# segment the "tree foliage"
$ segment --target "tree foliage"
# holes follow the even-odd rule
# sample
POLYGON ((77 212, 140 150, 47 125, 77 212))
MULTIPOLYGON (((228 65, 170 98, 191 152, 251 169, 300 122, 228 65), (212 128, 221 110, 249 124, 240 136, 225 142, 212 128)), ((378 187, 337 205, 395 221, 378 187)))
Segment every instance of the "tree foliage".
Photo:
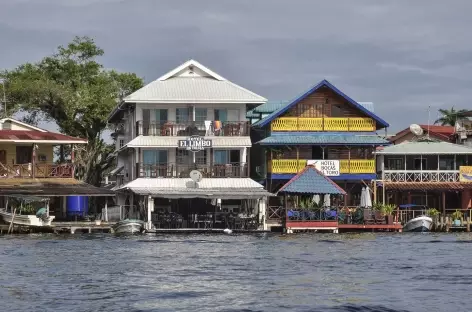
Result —
POLYGON ((37 63, 25 63, 12 70, 7 70, 1 73, 5 80, 5 86, 10 114, 21 110, 28 113, 27 118, 29 122, 34 123, 39 120, 44 120, 55 122, 62 133, 73 136, 87 138, 88 144, 75 152, 77 164, 82 168, 79 178, 93 185, 100 185, 102 172, 112 165, 110 158, 114 147, 102 140, 102 135, 107 126, 107 116, 122 98, 143 86, 143 80, 133 73, 119 73, 113 70, 106 70, 96 59, 105 53, 90 37, 77 37, 66 46, 59 46, 56 53, 51 56, 47 56, 37 63))
POLYGON ((453 106, 450 110, 446 109, 439 109, 439 113, 440 112, 442 116, 434 122, 436 123, 434 124, 439 124, 443 126, 455 126, 457 120, 458 120, 465 117, 465 114, 467 111, 463 109, 459 110, 455 110, 453 106))

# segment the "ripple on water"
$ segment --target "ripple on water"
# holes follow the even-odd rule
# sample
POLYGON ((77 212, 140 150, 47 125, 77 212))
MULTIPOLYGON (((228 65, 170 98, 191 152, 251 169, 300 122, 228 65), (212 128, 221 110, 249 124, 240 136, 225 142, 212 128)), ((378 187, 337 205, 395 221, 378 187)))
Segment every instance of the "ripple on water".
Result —
POLYGON ((395 235, 369 234, 332 235, 328 234, 282 236, 278 235, 152 235, 121 237, 106 235, 41 235, 0 237, 0 301, 3 311, 283 311, 374 311, 385 312, 462 311, 467 310, 463 299, 472 282, 472 270, 468 248, 458 247, 472 242, 471 235, 395 235))

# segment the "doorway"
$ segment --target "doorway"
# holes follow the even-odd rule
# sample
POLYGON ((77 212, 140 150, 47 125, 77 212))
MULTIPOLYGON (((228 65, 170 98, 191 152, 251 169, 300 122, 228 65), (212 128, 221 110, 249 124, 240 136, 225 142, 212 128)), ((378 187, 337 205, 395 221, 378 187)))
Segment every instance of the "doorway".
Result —
POLYGON ((16 164, 27 164, 32 162, 32 154, 33 150, 32 146, 16 146, 16 164))

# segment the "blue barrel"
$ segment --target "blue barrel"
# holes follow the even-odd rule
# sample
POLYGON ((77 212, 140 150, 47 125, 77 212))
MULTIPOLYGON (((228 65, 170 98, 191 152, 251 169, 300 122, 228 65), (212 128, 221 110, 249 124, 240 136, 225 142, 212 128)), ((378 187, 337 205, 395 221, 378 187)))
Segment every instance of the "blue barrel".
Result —
POLYGON ((74 217, 78 216, 83 217, 87 215, 88 213, 88 197, 86 196, 68 196, 66 202, 66 211, 67 217, 74 217))

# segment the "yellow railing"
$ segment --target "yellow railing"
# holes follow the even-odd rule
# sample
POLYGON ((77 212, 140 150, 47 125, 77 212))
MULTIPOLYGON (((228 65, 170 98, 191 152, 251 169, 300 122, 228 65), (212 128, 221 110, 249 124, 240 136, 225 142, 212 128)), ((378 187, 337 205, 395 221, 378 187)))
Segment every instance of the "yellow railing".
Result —
MULTIPOLYGON (((354 174, 363 173, 375 173, 375 160, 352 159, 350 160, 340 160, 340 173, 354 174)), ((297 173, 303 169, 307 165, 307 160, 285 159, 273 159, 271 166, 271 172, 277 174, 297 173)))
POLYGON ((271 131, 344 131, 376 131, 376 125, 374 120, 370 118, 353 117, 351 118, 308 118, 286 117, 281 117, 272 121, 271 126, 271 131))

